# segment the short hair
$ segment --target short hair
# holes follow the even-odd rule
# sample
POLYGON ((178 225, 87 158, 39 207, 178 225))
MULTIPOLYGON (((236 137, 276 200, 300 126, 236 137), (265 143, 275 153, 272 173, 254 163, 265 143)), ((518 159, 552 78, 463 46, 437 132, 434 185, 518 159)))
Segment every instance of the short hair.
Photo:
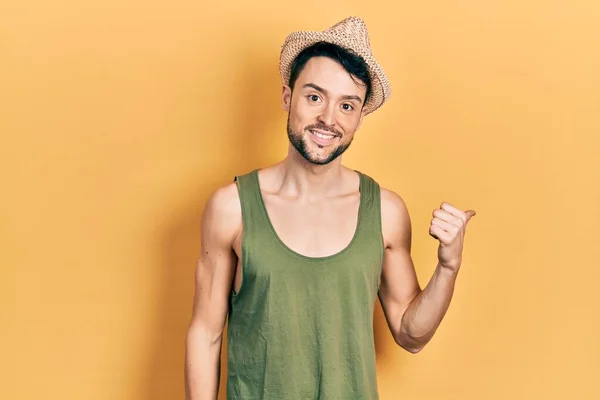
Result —
POLYGON ((327 57, 337 62, 351 75, 352 79, 358 78, 366 87, 366 94, 363 106, 367 103, 371 94, 371 79, 369 73, 368 66, 363 58, 337 45, 326 42, 317 42, 301 51, 292 62, 289 82, 289 86, 293 90, 295 82, 307 63, 311 58, 320 56, 327 57))

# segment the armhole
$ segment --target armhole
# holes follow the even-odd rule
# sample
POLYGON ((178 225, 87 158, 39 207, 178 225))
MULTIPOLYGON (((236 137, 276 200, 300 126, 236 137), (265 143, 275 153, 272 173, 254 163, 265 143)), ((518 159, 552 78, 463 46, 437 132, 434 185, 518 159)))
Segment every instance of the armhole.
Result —
MULTIPOLYGON (((238 198, 239 198, 242 216, 242 230, 240 240, 241 262, 241 281, 239 291, 235 293, 235 287, 234 289, 235 282, 232 283, 231 296, 232 300, 239 298, 240 294, 243 290, 245 286, 246 256, 247 253, 245 248, 246 230, 247 223, 246 220, 246 211, 244 206, 243 191, 243 183, 240 182, 240 176, 235 176, 234 179, 235 184, 238 191, 238 198)), ((235 267, 237 273, 237 263, 235 267)), ((234 275, 234 281, 235 279, 235 273, 234 275)))
MULTIPOLYGON (((379 277, 382 272, 383 264, 385 253, 385 240, 383 234, 382 208, 381 199, 381 187, 377 182, 373 180, 373 185, 374 189, 373 192, 375 208, 375 213, 376 227, 380 250, 380 254, 379 277)), ((382 279, 379 279, 377 290, 378 290, 382 279)))
POLYGON ((381 246, 382 252, 381 254, 383 258, 383 251, 385 244, 383 233, 382 208, 381 199, 381 188, 377 181, 367 175, 363 174, 363 180, 366 184, 363 190, 368 191, 370 198, 373 212, 370 216, 374 219, 374 226, 371 228, 374 229, 381 246))
POLYGON ((357 171, 361 175, 362 191, 361 196, 366 195, 367 199, 366 206, 363 217, 365 220, 363 226, 368 227, 364 234, 369 235, 371 244, 374 235, 376 239, 378 250, 379 263, 377 272, 378 276, 377 292, 381 282, 380 278, 382 271, 385 252, 385 242, 383 234, 382 209, 381 198, 381 188, 378 182, 367 174, 357 171))

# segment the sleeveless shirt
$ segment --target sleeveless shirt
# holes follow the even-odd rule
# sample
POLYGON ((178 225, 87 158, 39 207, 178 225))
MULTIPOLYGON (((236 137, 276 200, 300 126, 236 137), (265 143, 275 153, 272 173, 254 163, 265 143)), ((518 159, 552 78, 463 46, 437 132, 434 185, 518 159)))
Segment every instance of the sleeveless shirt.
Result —
POLYGON ((227 336, 228 344, 227 400, 286 400, 307 399, 334 400, 377 400, 378 396, 373 328, 373 312, 379 288, 384 249, 381 227, 380 187, 372 178, 358 171, 360 198, 357 222, 353 238, 344 249, 333 255, 321 257, 309 257, 296 252, 287 246, 279 237, 270 221, 261 193, 257 170, 235 177, 241 203, 243 228, 241 263, 242 282, 239 291, 230 293, 227 336))

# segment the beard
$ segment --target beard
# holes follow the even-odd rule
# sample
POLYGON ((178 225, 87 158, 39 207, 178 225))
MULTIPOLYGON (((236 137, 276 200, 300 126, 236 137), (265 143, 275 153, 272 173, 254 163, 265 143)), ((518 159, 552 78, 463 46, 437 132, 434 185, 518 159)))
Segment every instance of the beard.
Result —
MULTIPOLYGON (((327 155, 318 155, 311 152, 308 148, 307 139, 305 139, 302 133, 294 132, 293 131, 290 126, 289 114, 288 113, 287 128, 287 133, 290 142, 298 152, 302 155, 304 159, 313 164, 318 165, 325 165, 333 161, 345 152, 351 145, 353 138, 347 144, 340 144, 336 147, 327 155)), ((327 131, 336 134, 339 138, 342 135, 338 132, 320 124, 308 125, 304 130, 308 131, 313 128, 327 131)), ((323 148, 320 145, 319 148, 323 148)))

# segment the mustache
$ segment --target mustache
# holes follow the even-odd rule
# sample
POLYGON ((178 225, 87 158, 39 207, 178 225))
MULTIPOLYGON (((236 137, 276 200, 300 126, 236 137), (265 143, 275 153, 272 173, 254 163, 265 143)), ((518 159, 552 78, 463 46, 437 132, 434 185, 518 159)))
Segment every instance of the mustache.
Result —
POLYGON ((316 129, 328 132, 337 136, 340 137, 343 135, 338 131, 333 128, 327 126, 323 124, 311 124, 313 125, 309 125, 304 129, 308 130, 312 130, 316 129))

